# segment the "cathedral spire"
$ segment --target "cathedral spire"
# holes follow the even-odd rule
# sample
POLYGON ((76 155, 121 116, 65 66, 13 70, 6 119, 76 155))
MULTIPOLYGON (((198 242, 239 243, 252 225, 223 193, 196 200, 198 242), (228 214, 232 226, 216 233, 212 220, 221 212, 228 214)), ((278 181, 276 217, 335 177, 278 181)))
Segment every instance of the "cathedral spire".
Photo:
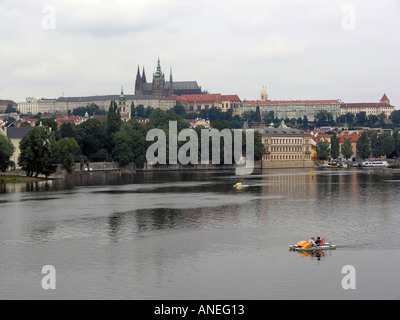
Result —
POLYGON ((158 57, 157 70, 154 74, 155 77, 161 77, 165 75, 162 72, 160 63, 160 59, 158 57))
POLYGON ((143 94, 142 81, 142 79, 140 73, 139 65, 138 64, 137 74, 135 84, 135 94, 143 94))
POLYGON ((139 66, 138 64, 137 72, 137 76, 135 77, 140 78, 140 71, 139 66))
POLYGON ((143 67, 142 78, 142 82, 145 83, 147 83, 145 72, 144 65, 143 67))
POLYGON ((121 85, 121 89, 120 100, 123 101, 125 100, 124 91, 123 93, 123 88, 121 85))
POLYGON ((172 84, 173 80, 172 71, 172 67, 170 67, 170 81, 172 84))

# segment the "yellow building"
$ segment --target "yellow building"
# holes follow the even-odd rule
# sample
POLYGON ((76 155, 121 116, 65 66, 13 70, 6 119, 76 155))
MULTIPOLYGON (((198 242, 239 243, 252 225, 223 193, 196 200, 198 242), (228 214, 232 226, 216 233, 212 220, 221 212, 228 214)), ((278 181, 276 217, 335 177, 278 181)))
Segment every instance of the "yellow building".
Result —
POLYGON ((262 168, 282 168, 313 167, 314 165, 311 156, 312 151, 311 144, 311 135, 297 129, 289 128, 283 125, 278 128, 274 128, 271 126, 268 128, 258 130, 262 137, 262 141, 265 146, 266 152, 263 157, 262 162, 262 168))
POLYGON ((20 154, 20 142, 25 135, 32 129, 34 128, 30 127, 12 127, 6 128, 0 128, 0 134, 10 139, 15 148, 14 154, 11 158, 11 159, 15 164, 18 169, 18 158, 20 154))

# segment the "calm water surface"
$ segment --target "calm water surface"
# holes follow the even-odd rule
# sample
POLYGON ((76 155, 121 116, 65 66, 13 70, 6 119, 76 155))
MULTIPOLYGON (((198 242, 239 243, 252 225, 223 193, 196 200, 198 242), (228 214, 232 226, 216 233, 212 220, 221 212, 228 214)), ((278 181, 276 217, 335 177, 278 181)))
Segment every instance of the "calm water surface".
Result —
POLYGON ((133 175, 77 174, 67 179, 28 185, 22 184, 0 185, 0 299, 315 299, 400 299, 400 177, 395 175, 382 177, 360 169, 314 171, 314 178, 308 169, 288 170, 265 170, 240 179, 231 172, 169 173, 140 173, 133 175), (337 250, 325 252, 317 256, 288 251, 288 245, 307 239, 311 236, 322 236, 338 246, 337 250), (41 270, 44 265, 53 265, 57 272, 57 290, 43 291, 41 270), (342 267, 350 264, 356 269, 356 290, 343 290, 342 285, 342 267), (252 186, 247 191, 234 191, 232 187, 239 180, 252 186))

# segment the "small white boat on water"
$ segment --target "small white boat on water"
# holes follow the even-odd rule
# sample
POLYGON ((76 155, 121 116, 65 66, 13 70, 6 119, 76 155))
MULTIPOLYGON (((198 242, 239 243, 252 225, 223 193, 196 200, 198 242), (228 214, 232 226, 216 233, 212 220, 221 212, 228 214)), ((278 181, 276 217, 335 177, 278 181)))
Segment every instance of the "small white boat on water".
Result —
POLYGON ((289 250, 294 251, 311 251, 330 250, 334 250, 336 249, 336 245, 332 245, 328 243, 323 244, 325 245, 309 247, 305 248, 297 245, 291 245, 289 246, 289 250))
POLYGON ((375 160, 366 160, 361 163, 361 167, 389 167, 389 165, 387 161, 375 160))
POLYGON ((292 251, 315 251, 328 250, 332 250, 336 249, 336 245, 333 245, 329 243, 325 242, 325 239, 322 239, 322 244, 320 245, 311 245, 310 242, 306 241, 301 241, 294 245, 289 245, 289 250, 292 251))

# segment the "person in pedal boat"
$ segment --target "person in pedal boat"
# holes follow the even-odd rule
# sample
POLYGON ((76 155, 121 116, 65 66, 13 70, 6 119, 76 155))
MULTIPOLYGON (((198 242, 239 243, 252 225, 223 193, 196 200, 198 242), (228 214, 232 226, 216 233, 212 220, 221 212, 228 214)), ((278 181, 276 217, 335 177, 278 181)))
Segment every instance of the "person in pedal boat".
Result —
POLYGON ((315 238, 314 237, 310 237, 312 238, 309 240, 310 245, 308 246, 313 247, 315 246, 315 238))
POLYGON ((317 241, 316 239, 315 244, 317 246, 321 245, 321 241, 322 242, 320 237, 317 237, 317 241))

